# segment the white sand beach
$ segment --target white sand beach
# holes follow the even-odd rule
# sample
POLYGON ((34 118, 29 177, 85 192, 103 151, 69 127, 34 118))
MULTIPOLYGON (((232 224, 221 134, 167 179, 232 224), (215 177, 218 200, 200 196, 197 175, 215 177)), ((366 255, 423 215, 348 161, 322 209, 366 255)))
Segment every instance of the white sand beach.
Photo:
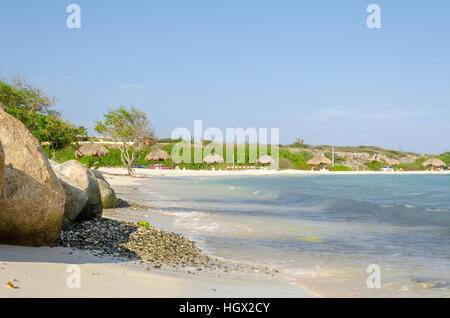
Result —
MULTIPOLYGON (((137 177, 192 177, 199 176, 203 177, 212 176, 253 176, 276 175, 446 175, 450 174, 450 171, 388 171, 384 172, 380 171, 331 171, 323 170, 319 171, 305 170, 272 170, 268 169, 244 170, 214 170, 177 170, 139 169, 134 169, 135 175, 137 177)), ((124 176, 128 174, 125 168, 100 168, 99 171, 107 174, 109 178, 116 176, 124 176)))
POLYGON ((274 279, 249 277, 219 277, 213 274, 191 274, 179 272, 159 271, 148 271, 131 262, 123 262, 110 258, 100 258, 88 253, 73 251, 63 248, 37 248, 10 246, 0 246, 0 297, 30 297, 34 298, 47 297, 67 298, 80 297, 133 297, 144 298, 149 297, 168 298, 187 297, 191 298, 228 297, 312 297, 312 295, 297 287, 280 282, 274 279), (72 264, 79 265, 81 270, 81 288, 68 288, 66 282, 71 273, 67 273, 67 267, 72 264), (7 282, 12 282, 17 288, 13 289, 6 286, 7 282))

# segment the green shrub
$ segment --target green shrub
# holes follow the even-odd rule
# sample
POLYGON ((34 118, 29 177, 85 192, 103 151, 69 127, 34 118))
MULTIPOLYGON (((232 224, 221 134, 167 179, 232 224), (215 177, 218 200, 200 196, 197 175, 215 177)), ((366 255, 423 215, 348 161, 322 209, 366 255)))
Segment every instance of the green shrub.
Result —
POLYGON ((450 152, 446 152, 438 156, 439 159, 445 162, 447 166, 450 166, 450 152))
POLYGON ((288 149, 284 148, 280 148, 280 163, 282 158, 286 159, 292 163, 294 169, 303 170, 309 170, 312 168, 306 162, 313 158, 313 156, 310 152, 306 151, 302 151, 297 153, 291 153, 288 149))
POLYGON ((292 169, 294 168, 294 164, 289 160, 286 158, 280 158, 279 163, 279 167, 281 170, 285 170, 292 169))
POLYGON ((331 167, 330 171, 352 171, 352 169, 346 166, 342 165, 336 165, 332 167, 331 167))
POLYGON ((137 223, 140 227, 141 226, 148 229, 152 229, 154 227, 152 226, 147 222, 145 221, 140 221, 137 223))
MULTIPOLYGON (((337 155, 335 153, 334 159, 334 163, 337 164, 341 164, 345 162, 345 158, 337 155)), ((332 160, 332 152, 326 152, 324 156, 330 160, 332 160)))
POLYGON ((384 162, 382 162, 374 160, 372 161, 364 163, 368 170, 375 171, 380 171, 382 167, 386 165, 386 163, 384 162))
POLYGON ((60 163, 75 159, 75 150, 76 152, 75 146, 70 145, 70 146, 65 147, 62 149, 57 150, 53 152, 51 148, 49 146, 45 145, 43 147, 45 153, 46 153, 47 157, 55 161, 60 163))

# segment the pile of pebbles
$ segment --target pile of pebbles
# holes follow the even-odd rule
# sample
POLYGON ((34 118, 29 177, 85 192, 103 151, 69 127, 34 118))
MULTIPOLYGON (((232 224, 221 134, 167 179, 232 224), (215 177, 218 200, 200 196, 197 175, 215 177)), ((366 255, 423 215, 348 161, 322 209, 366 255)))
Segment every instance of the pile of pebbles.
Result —
POLYGON ((114 211, 119 209, 138 210, 146 210, 150 209, 150 207, 143 205, 138 204, 131 202, 118 198, 118 203, 116 207, 114 208, 109 209, 105 209, 105 211, 114 211))
POLYGON ((145 227, 130 223, 121 222, 106 218, 101 218, 78 223, 74 223, 61 232, 60 238, 56 241, 55 246, 91 251, 98 256, 112 256, 118 258, 139 261, 150 268, 171 268, 198 271, 204 270, 229 272, 233 271, 246 272, 253 272, 269 274, 276 274, 276 270, 267 267, 261 268, 250 265, 233 263, 210 257, 196 247, 195 242, 178 234, 145 227))

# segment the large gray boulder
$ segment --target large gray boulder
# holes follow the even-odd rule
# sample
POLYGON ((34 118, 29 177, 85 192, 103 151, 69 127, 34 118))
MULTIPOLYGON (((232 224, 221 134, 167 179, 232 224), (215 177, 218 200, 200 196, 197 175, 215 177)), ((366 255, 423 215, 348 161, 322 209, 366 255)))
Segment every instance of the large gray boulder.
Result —
POLYGON ((84 208, 88 200, 88 194, 84 191, 71 184, 72 182, 68 177, 61 173, 55 172, 58 178, 65 191, 66 197, 63 220, 62 223, 64 228, 72 222, 76 220, 80 213, 84 208))
POLYGON ((102 217, 103 208, 100 189, 97 179, 90 169, 88 169, 81 163, 75 160, 71 160, 54 167, 55 171, 59 174, 65 175, 67 178, 65 182, 78 189, 87 193, 88 199, 86 203, 76 219, 79 220, 88 220, 102 217))
POLYGON ((3 178, 5 167, 5 159, 3 149, 0 141, 0 199, 2 195, 2 192, 3 178))
POLYGON ((0 109, 0 141, 3 148, 4 158, 3 190, 0 199, 0 244, 7 244, 33 246, 42 246, 51 245, 59 237, 65 202, 65 192, 54 173, 40 144, 23 124, 19 121, 0 109))
POLYGON ((99 171, 92 170, 93 174, 96 176, 100 189, 103 206, 103 208, 107 209, 116 208, 118 204, 118 200, 116 196, 115 192, 110 185, 99 171))

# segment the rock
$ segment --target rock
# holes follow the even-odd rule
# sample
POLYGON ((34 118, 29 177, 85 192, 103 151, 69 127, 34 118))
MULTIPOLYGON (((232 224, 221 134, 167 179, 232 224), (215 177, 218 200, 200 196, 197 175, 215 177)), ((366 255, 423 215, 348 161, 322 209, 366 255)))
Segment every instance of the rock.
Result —
POLYGON ((94 218, 98 218, 102 216, 103 208, 101 197, 100 188, 97 179, 90 169, 88 169, 81 163, 75 160, 71 160, 61 164, 54 168, 58 174, 63 174, 68 178, 63 181, 78 189, 87 193, 88 199, 84 207, 77 217, 77 220, 89 220, 94 218))
POLYGON ((22 123, 0 109, 0 141, 3 147, 5 164, 3 179, 3 192, 0 198, 0 243, 7 244, 33 246, 42 246, 51 245, 59 236, 64 209, 65 199, 64 191, 51 167, 45 154, 40 144, 22 123))
POLYGON ((76 158, 79 159, 83 158, 84 156, 81 152, 77 150, 74 155, 75 155, 76 158))
POLYGON ((2 195, 2 186, 3 178, 5 167, 5 159, 3 149, 1 143, 0 144, 0 199, 2 195))
POLYGON ((91 170, 97 179, 100 189, 102 202, 103 204, 103 208, 106 209, 116 208, 118 205, 118 200, 116 196, 115 192, 111 187, 109 183, 105 180, 103 176, 99 171, 91 170))
POLYGON ((49 162, 52 168, 55 169, 55 166, 56 168, 59 164, 59 163, 55 161, 50 159, 49 162))
POLYGON ((61 173, 56 173, 59 180, 65 191, 66 197, 63 220, 63 228, 67 227, 68 223, 75 221, 80 213, 86 205, 88 198, 88 194, 84 191, 72 185, 71 186, 71 181, 68 177, 61 173))

